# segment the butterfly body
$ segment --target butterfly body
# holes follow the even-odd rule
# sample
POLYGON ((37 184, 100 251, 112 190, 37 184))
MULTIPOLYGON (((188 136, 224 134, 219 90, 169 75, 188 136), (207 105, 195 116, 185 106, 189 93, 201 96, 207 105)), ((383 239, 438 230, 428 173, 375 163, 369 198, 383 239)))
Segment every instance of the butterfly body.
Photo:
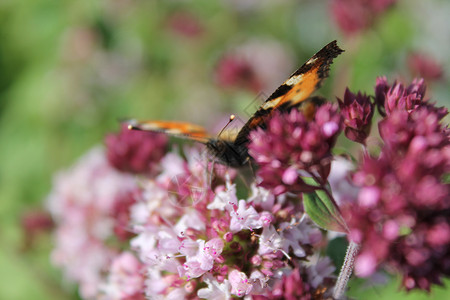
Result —
POLYGON ((268 118, 276 111, 283 112, 294 108, 301 107, 306 116, 310 115, 314 113, 316 104, 323 101, 318 97, 309 97, 321 85, 323 80, 328 76, 329 68, 333 59, 343 52, 337 45, 335 40, 324 47, 312 57, 286 80, 260 107, 242 128, 234 139, 230 140, 224 139, 220 137, 216 138, 211 137, 202 127, 190 123, 182 122, 154 121, 147 121, 139 122, 133 121, 129 122, 129 128, 135 130, 141 130, 158 132, 162 132, 179 137, 196 141, 205 144, 209 154, 213 157, 216 162, 233 167, 239 168, 247 164, 252 159, 248 153, 248 145, 251 131, 257 128, 265 129, 268 118))
POLYGON ((249 161, 250 157, 248 153, 248 149, 246 145, 238 145, 234 142, 218 139, 210 139, 205 145, 211 157, 214 157, 216 162, 233 167, 238 168, 243 166, 249 161))

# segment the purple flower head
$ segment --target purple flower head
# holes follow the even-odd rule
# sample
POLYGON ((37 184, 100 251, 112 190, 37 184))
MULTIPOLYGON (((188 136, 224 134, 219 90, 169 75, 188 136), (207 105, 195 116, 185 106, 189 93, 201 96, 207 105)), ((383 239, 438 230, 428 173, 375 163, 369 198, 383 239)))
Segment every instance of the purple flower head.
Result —
POLYGON ((422 150, 427 147, 443 147, 448 141, 448 134, 443 134, 444 129, 440 123, 444 116, 443 110, 439 110, 432 107, 424 106, 409 114, 405 111, 400 110, 394 112, 379 124, 379 131, 382 138, 386 145, 390 150, 390 154, 405 154, 409 151, 415 153, 412 155, 420 155, 422 150))
POLYGON ((402 83, 396 82, 391 86, 388 83, 386 77, 380 77, 376 79, 375 94, 375 102, 380 112, 383 116, 388 115, 393 111, 398 109, 410 112, 423 105, 428 105, 428 102, 424 98, 426 90, 426 86, 423 79, 416 79, 406 88, 402 83))
POLYGON ((442 119, 447 113, 447 109, 443 107, 437 107, 432 103, 424 99, 426 92, 426 86, 423 78, 415 79, 407 88, 401 83, 395 82, 391 87, 388 83, 386 77, 378 77, 376 81, 375 92, 375 102, 380 113, 383 116, 389 115, 393 110, 402 110, 410 113, 420 107, 427 107, 428 110, 432 110, 438 114, 439 119, 442 119))
POLYGON ((388 115, 394 110, 400 109, 410 112, 420 106, 424 104, 425 100, 424 99, 426 88, 426 86, 423 79, 415 79, 409 87, 405 87, 400 83, 396 83, 389 89, 385 95, 385 110, 388 115))
POLYGON ((339 104, 344 120, 345 133, 346 137, 353 141, 364 144, 366 139, 370 132, 372 118, 374 111, 374 106, 370 99, 370 97, 359 92, 356 96, 347 88, 344 95, 344 100, 338 99, 339 104))
POLYGON ((150 173, 155 166, 165 154, 167 146, 167 137, 162 134, 131 130, 129 130, 126 125, 123 125, 119 134, 110 134, 106 136, 105 141, 107 149, 107 157, 111 165, 120 171, 134 173, 150 173))
POLYGON ((353 178, 355 184, 361 187, 356 203, 350 205, 347 211, 351 239, 363 245, 355 265, 355 274, 365 277, 374 273, 382 262, 394 267, 403 275, 403 286, 409 290, 414 288, 429 290, 432 284, 441 284, 441 277, 450 275, 450 245, 449 241, 450 199, 450 185, 444 182, 444 176, 450 172, 450 133, 440 122, 442 118, 441 112, 430 104, 409 112, 403 109, 392 111, 380 125, 380 133, 385 143, 378 158, 366 156, 353 178), (439 232, 440 238, 436 238, 439 232))
POLYGON ((317 172, 324 181, 328 175, 331 161, 331 151, 342 128, 342 118, 336 105, 326 104, 318 109, 313 120, 309 122, 302 113, 295 109, 286 114, 276 113, 268 123, 267 130, 259 129, 251 133, 251 142, 249 146, 250 154, 260 166, 258 174, 262 179, 262 186, 274 190, 275 194, 281 194, 287 190, 299 192, 310 190, 309 186, 305 184, 299 176, 299 171, 304 170, 308 172, 317 172))

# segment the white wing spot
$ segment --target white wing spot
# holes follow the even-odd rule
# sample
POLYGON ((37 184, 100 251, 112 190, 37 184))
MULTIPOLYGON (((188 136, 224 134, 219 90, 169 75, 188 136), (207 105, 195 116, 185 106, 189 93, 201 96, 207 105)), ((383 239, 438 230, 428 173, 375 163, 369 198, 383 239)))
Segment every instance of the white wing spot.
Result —
POLYGON ((266 110, 267 109, 274 107, 279 103, 282 97, 278 97, 278 98, 273 99, 270 101, 265 102, 262 107, 262 108, 266 110))
POLYGON ((300 82, 303 76, 303 74, 301 74, 299 75, 293 76, 286 81, 285 84, 289 86, 291 86, 295 85, 299 82, 300 82))
POLYGON ((306 65, 309 65, 314 63, 317 59, 318 58, 313 58, 309 59, 306 63, 306 65))

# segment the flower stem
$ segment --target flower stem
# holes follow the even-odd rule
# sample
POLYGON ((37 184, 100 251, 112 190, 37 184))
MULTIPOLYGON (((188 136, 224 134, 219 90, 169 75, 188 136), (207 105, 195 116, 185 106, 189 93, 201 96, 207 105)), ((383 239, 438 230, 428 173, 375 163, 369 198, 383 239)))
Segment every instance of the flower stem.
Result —
POLYGON ((358 244, 351 241, 347 249, 346 256, 336 283, 333 294, 333 299, 339 300, 344 296, 347 284, 349 280, 352 273, 355 259, 360 247, 359 248, 359 244, 358 244))

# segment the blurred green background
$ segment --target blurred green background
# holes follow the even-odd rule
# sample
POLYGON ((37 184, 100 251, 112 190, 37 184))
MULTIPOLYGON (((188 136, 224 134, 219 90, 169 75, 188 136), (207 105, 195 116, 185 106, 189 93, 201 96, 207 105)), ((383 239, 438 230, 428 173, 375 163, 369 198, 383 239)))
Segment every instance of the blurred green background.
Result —
MULTIPOLYGON (((386 75, 391 82, 398 77, 409 83, 413 75, 408 63, 409 53, 420 52, 436 60, 443 70, 443 77, 429 82, 429 97, 448 108, 450 89, 447 80, 450 69, 450 2, 446 0, 404 0, 381 16, 372 27, 358 34, 349 36, 339 31, 333 20, 329 7, 330 1, 301 0, 265 1, 246 0, 198 1, 106 0, 99 1, 77 0, 1 0, 0 9, 0 299, 77 299, 76 287, 61 281, 60 272, 50 266, 49 256, 52 246, 50 233, 35 235, 31 243, 21 225, 26 214, 43 210, 54 172, 70 165, 89 148, 102 143, 105 134, 118 129, 118 120, 124 118, 188 120, 211 128, 221 128, 216 120, 235 112, 245 120, 248 108, 270 92, 309 57, 327 43, 335 39, 346 52, 333 63, 331 75, 320 93, 332 99, 342 96, 346 85, 353 91, 362 90, 372 94, 376 76, 386 75), (222 58, 237 54, 260 64, 235 82, 227 83, 227 71, 220 68, 222 58), (258 85, 252 84, 253 76, 259 80, 258 85)), ((431 294, 398 292, 399 281, 393 278, 387 287, 365 287, 357 279, 351 283, 351 295, 358 299, 442 299, 450 296, 446 288, 436 288, 431 294)))

